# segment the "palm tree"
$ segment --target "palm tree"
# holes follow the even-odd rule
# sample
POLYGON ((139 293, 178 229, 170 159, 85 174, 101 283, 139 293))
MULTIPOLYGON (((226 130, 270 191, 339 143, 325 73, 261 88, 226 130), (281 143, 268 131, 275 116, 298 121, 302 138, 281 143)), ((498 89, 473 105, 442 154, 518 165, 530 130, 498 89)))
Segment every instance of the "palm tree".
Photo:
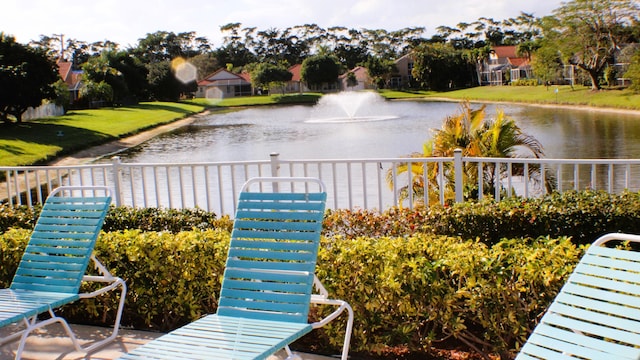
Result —
MULTIPOLYGON (((445 119, 442 128, 435 131, 433 138, 423 145, 423 152, 410 154, 409 157, 452 157, 455 149, 461 149, 463 157, 485 157, 508 158, 518 157, 521 150, 525 150, 537 158, 544 156, 542 144, 536 139, 522 132, 513 119, 505 115, 504 111, 499 109, 493 119, 488 119, 486 115, 486 104, 474 110, 468 101, 461 103, 461 112, 445 119)), ((411 195, 408 184, 398 188, 400 201, 411 197, 424 198, 425 178, 428 183, 426 188, 430 189, 428 196, 430 202, 440 195, 435 189, 443 189, 445 199, 452 199, 454 192, 453 185, 454 173, 452 164, 443 162, 441 170, 439 164, 430 164, 426 166, 420 163, 407 162, 399 164, 387 171, 387 181, 390 187, 394 188, 394 180, 399 175, 411 172, 411 195), (439 181, 439 174, 442 170, 443 178, 439 181)), ((463 168, 463 178, 466 198, 478 198, 478 163, 466 163, 463 168)), ((501 185, 500 180, 507 175, 506 169, 500 169, 496 175, 495 164, 486 164, 482 170, 484 193, 491 194, 501 185)), ((523 167, 513 165, 511 175, 524 175, 523 167)), ((538 178, 539 169, 529 168, 529 176, 533 179, 538 178)))

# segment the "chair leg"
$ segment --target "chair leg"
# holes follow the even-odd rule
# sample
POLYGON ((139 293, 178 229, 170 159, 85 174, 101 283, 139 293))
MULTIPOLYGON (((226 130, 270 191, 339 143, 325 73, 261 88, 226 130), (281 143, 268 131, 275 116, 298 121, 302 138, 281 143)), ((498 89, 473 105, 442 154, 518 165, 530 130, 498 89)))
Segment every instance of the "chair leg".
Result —
POLYGON ((111 334, 107 338, 95 342, 84 348, 74 342, 74 346, 80 351, 88 353, 92 352, 99 348, 100 348, 114 340, 117 336, 119 331, 121 319, 124 307, 127 289, 126 284, 122 279, 114 277, 110 285, 98 291, 98 294, 94 293, 81 295, 81 298, 87 298, 99 295, 116 287, 120 286, 121 290, 119 304, 116 314, 116 318, 114 324, 111 334))
POLYGON ((285 360, 302 360, 301 356, 297 355, 299 354, 294 354, 290 349, 288 345, 284 347, 287 354, 287 356, 285 360))

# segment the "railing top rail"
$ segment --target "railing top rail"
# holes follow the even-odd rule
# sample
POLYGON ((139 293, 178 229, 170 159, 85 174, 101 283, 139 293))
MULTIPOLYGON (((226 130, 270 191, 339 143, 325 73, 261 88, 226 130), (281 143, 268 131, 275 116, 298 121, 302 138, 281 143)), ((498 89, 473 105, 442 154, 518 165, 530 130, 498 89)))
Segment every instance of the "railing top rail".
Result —
MULTIPOLYGON (((547 158, 505 158, 483 157, 462 157, 462 161, 466 162, 521 163, 526 163, 533 164, 537 163, 554 164, 627 164, 636 165, 640 164, 640 159, 569 159, 547 158)), ((453 161, 454 157, 394 157, 390 158, 368 158, 336 159, 279 159, 278 163, 367 163, 390 162, 434 162, 453 161)), ((164 162, 154 163, 133 163, 119 162, 118 164, 126 167, 165 166, 169 167, 180 166, 242 165, 270 164, 270 160, 252 160, 248 161, 229 161, 207 162, 179 163, 164 162)), ((54 169, 71 170, 79 168, 99 168, 112 165, 112 163, 103 163, 101 164, 63 165, 48 166, 46 165, 30 166, 0 166, 0 171, 29 170, 49 170, 54 169)))
POLYGON ((539 158, 501 158, 479 157, 463 157, 461 161, 468 162, 472 162, 517 163, 526 163, 565 164, 630 164, 635 165, 640 164, 640 159, 561 159, 539 158))

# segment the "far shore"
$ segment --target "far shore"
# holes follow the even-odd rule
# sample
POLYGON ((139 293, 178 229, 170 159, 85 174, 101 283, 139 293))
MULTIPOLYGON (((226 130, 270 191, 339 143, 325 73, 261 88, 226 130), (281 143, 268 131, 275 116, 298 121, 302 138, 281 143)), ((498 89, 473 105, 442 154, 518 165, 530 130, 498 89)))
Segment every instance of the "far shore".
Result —
MULTIPOLYGON (((469 100, 473 103, 487 103, 496 104, 513 105, 563 109, 605 113, 612 113, 632 115, 640 116, 640 110, 609 107, 599 107, 584 105, 560 104, 541 103, 521 102, 505 101, 483 100, 469 100)), ((454 98, 438 97, 424 97, 420 98, 397 99, 397 101, 434 101, 459 102, 463 100, 454 98)))
MULTIPOLYGON (((109 156, 114 156, 118 153, 141 144, 150 139, 157 136, 191 124, 199 118, 210 115, 211 111, 206 109, 205 111, 182 119, 141 132, 137 134, 85 149, 74 154, 59 158, 49 163, 50 166, 69 166, 87 164, 99 159, 109 156)), ((582 105, 560 104, 551 104, 520 102, 484 100, 469 100, 474 103, 510 104, 514 105, 564 109, 605 113, 613 113, 631 115, 640 117, 640 110, 605 107, 598 107, 582 105)), ((393 99, 390 101, 435 101, 459 102, 463 100, 453 98, 425 96, 412 98, 393 99)))

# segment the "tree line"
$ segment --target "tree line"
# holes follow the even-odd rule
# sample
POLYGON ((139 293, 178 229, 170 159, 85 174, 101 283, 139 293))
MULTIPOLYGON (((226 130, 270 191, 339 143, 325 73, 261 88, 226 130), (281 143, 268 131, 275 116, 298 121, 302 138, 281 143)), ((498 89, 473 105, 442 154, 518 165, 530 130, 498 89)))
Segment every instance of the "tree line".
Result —
MULTIPOLYGON (((58 35, 43 36, 25 45, 17 44, 12 36, 0 33, 0 118, 8 123, 10 115, 19 120, 26 106, 37 106, 42 99, 55 99, 64 104, 64 87, 51 72, 57 72, 55 62, 61 57, 71 62, 75 70, 82 70, 83 85, 79 107, 98 100, 117 105, 146 100, 175 100, 194 91, 198 80, 222 67, 237 73, 250 71, 255 87, 288 80, 286 70, 291 65, 307 62, 302 74, 312 81, 326 81, 359 65, 365 67, 377 87, 387 87, 396 70, 394 60, 411 53, 414 58, 412 87, 439 90, 479 85, 479 71, 494 46, 515 45, 519 55, 529 59, 538 78, 545 82, 556 78, 564 65, 573 65, 584 71, 594 89, 599 89, 602 82, 615 75, 611 73, 615 62, 630 63, 630 75, 639 73, 640 7, 635 0, 572 0, 555 9, 551 15, 539 18, 525 12, 514 18, 499 20, 483 17, 469 23, 459 23, 454 27, 440 26, 434 35, 427 38, 424 27, 409 27, 392 31, 380 29, 357 29, 338 26, 323 28, 315 24, 304 24, 283 29, 247 27, 238 22, 220 26, 223 35, 222 44, 216 48, 206 37, 198 36, 194 31, 177 33, 162 31, 147 34, 135 45, 124 49, 118 44, 109 40, 91 43, 58 35), (197 70, 197 78, 184 84, 174 76, 176 59, 184 59, 197 70), (46 65, 36 65, 34 56, 48 59, 46 65)), ((640 86, 640 78, 633 84, 640 86)))

